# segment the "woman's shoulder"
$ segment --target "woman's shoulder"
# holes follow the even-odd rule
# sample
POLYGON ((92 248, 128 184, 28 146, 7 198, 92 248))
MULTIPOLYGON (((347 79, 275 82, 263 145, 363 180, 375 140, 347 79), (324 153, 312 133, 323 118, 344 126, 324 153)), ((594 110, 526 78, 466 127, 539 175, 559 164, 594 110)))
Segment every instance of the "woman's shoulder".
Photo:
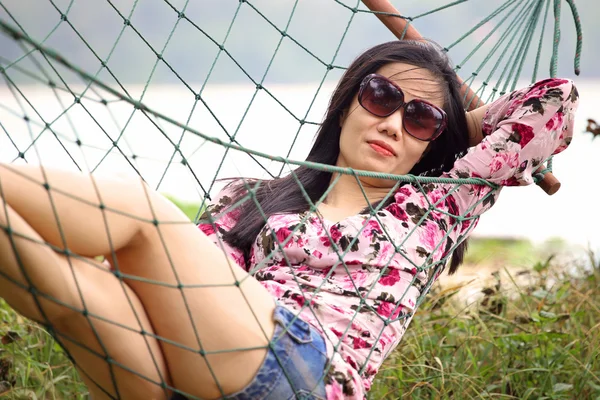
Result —
POLYGON ((227 182, 217 194, 205 202, 205 208, 200 220, 207 220, 211 218, 217 218, 223 214, 230 214, 235 213, 235 207, 233 207, 239 198, 243 196, 248 190, 248 185, 252 185, 252 181, 244 178, 227 178, 227 182))

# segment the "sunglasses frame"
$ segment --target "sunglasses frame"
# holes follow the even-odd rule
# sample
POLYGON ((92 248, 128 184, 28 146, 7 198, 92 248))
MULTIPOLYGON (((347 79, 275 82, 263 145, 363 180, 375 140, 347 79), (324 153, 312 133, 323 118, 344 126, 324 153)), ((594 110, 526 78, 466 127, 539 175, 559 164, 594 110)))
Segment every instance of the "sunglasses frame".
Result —
POLYGON ((421 141, 432 141, 439 137, 446 127, 447 125, 447 115, 444 110, 425 100, 419 99, 413 99, 406 103, 404 93, 401 88, 396 85, 393 81, 382 75, 374 73, 365 76, 360 85, 358 95, 358 101, 362 108, 373 115, 383 118, 393 114, 393 113, 411 103, 423 103, 431 107, 440 112, 442 119, 439 127, 430 138, 426 139, 419 138, 410 132, 405 125, 405 118, 402 119, 402 124, 405 131, 412 137, 421 141), (376 114, 363 105, 363 101, 362 99, 365 89, 370 81, 374 79, 374 78, 381 79, 399 91, 402 96, 402 102, 389 113, 382 115, 376 114))

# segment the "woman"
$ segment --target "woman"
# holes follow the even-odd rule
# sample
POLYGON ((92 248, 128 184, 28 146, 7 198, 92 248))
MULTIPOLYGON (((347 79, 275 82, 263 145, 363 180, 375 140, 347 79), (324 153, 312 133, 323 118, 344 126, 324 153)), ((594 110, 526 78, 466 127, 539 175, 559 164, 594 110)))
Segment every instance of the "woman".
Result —
POLYGON ((6 227, 0 241, 0 295, 22 315, 49 325, 76 362, 94 398, 151 398, 182 397, 254 399, 328 398, 363 399, 381 363, 399 343, 429 282, 437 277, 451 254, 450 273, 454 272, 462 260, 463 242, 476 224, 478 216, 493 205, 498 193, 487 185, 401 184, 383 174, 418 174, 454 178, 481 177, 501 186, 531 184, 533 171, 549 156, 565 149, 571 139, 578 94, 571 81, 551 78, 504 96, 492 104, 464 114, 458 81, 444 53, 428 42, 394 41, 370 48, 349 66, 333 95, 327 113, 307 160, 376 174, 333 174, 300 166, 289 176, 265 182, 239 180, 227 186, 208 208, 198 231, 174 206, 142 184, 25 167, 3 166, 0 170, 1 224, 6 227), (111 268, 94 259, 103 254, 111 268))

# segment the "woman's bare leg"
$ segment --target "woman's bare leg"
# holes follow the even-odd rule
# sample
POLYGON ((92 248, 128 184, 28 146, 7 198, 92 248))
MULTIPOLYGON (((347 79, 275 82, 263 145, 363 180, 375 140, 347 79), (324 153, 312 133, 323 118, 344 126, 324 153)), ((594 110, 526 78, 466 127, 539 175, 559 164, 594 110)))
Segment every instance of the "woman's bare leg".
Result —
POLYGON ((99 263, 92 259, 69 257, 54 252, 33 229, 13 209, 0 198, 0 224, 4 229, 0 231, 0 295, 15 309, 26 317, 52 325, 58 334, 61 342, 75 359, 94 399, 123 398, 165 398, 167 393, 158 386, 161 381, 168 380, 166 364, 157 341, 151 337, 143 337, 138 333, 142 328, 149 333, 153 333, 146 313, 135 293, 99 263), (85 308, 92 314, 115 323, 109 323, 71 310, 85 308), (109 356, 116 361, 113 367, 99 358, 109 356), (37 296, 30 294, 28 288, 36 288, 37 296), (37 269, 44 269, 44 274, 38 274, 37 269), (114 324, 128 326, 129 330, 114 324), (93 383, 101 384, 103 391, 93 383), (129 370, 134 371, 145 378, 139 376, 129 370))
MULTIPOLYGON (((212 398, 241 389, 253 378, 266 353, 266 345, 274 330, 272 297, 260 284, 238 268, 172 204, 137 181, 94 179, 84 175, 47 170, 43 172, 39 167, 20 167, 0 165, 0 194, 7 203, 8 219, 21 217, 25 236, 32 234, 58 248, 89 258, 104 254, 119 272, 125 275, 125 281, 139 300, 139 314, 148 318, 148 326, 140 328, 139 316, 133 315, 121 282, 113 275, 84 261, 74 264, 78 285, 80 279, 90 286, 80 296, 66 256, 57 254, 44 245, 37 245, 39 250, 54 253, 59 262, 50 269, 41 258, 22 263, 34 286, 41 292, 55 297, 82 311, 84 302, 89 313, 113 319, 126 310, 114 310, 115 303, 131 311, 121 319, 137 333, 123 328, 109 330, 100 337, 109 356, 126 365, 135 364, 141 369, 154 370, 154 377, 165 374, 160 365, 151 367, 137 359, 143 352, 148 359, 154 351, 148 349, 148 339, 138 332, 155 332, 164 341, 158 340, 174 386, 181 391, 203 398, 212 398), (139 349, 131 355, 123 351, 124 340, 138 341, 139 349), (260 349, 232 352, 228 350, 258 347, 260 349), (209 352, 225 352, 202 356, 201 351, 209 352), (115 298, 118 287, 123 295, 115 298), (50 189, 42 186, 46 181, 50 189)), ((62 333, 97 346, 98 342, 81 313, 45 302, 41 307, 62 333)), ((38 320, 42 317, 31 295, 23 290, 9 298, 4 295, 5 290, 12 290, 16 286, 3 279, 0 288, 0 295, 21 312, 38 320)), ((95 370, 99 358, 74 354, 79 365, 113 394, 112 383, 95 370)), ((0 272, 17 277, 22 284, 24 279, 13 265, 0 258, 0 272)), ((36 252, 27 248, 17 252, 32 254, 36 252)), ((98 322, 93 325, 111 325, 98 322)))

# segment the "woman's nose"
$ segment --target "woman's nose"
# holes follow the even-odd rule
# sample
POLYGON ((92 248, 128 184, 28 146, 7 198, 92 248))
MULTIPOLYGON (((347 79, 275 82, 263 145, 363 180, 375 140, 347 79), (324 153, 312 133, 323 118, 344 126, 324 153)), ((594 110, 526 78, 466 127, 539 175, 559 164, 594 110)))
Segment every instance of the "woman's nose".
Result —
POLYGON ((401 137, 402 131, 402 114, 400 109, 388 116, 383 118, 380 125, 380 132, 387 134, 388 136, 392 136, 397 139, 401 137))

